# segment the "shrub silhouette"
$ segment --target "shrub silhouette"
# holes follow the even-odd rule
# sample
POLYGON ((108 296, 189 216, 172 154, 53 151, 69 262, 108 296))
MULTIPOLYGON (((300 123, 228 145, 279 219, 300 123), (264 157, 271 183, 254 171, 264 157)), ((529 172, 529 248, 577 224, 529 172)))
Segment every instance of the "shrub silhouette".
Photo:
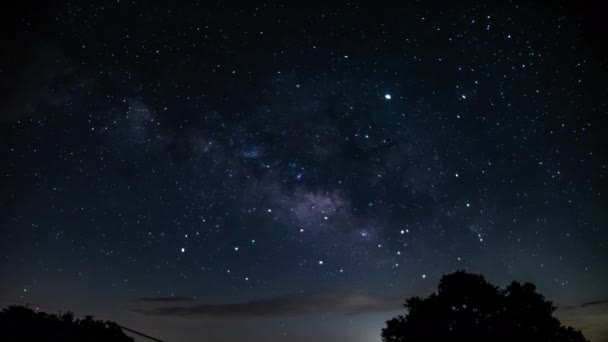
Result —
POLYGON ((564 327, 557 318, 553 317, 555 306, 536 291, 536 287, 530 283, 521 284, 514 281, 504 289, 500 289, 486 281, 483 276, 460 271, 442 276, 436 292, 425 298, 414 297, 407 299, 404 305, 407 310, 406 316, 400 315, 386 322, 386 326, 382 331, 383 342, 453 341, 465 341, 469 342, 482 341, 520 341, 583 342, 587 341, 581 332, 570 327, 564 327))
POLYGON ((115 323, 108 321, 105 322, 94 320, 92 316, 87 316, 83 319, 75 319, 73 314, 70 312, 60 315, 54 315, 41 312, 36 312, 28 308, 21 306, 11 306, 0 311, 0 334, 2 341, 13 342, 31 341, 60 342, 74 342, 78 341, 101 342, 134 342, 132 338, 124 334, 121 328, 115 323))

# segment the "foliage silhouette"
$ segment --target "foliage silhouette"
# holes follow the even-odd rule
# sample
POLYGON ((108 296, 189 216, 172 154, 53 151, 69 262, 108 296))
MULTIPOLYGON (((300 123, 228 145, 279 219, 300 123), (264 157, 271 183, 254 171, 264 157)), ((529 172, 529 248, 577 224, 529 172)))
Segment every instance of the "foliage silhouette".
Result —
POLYGON ((487 282, 483 276, 462 271, 442 276, 438 287, 438 291, 425 298, 414 297, 407 299, 404 305, 407 310, 406 316, 400 315, 386 322, 386 326, 382 331, 383 342, 453 341, 494 341, 501 342, 512 341, 583 342, 587 341, 581 332, 570 327, 563 326, 557 318, 553 317, 555 306, 536 291, 536 287, 530 283, 521 284, 517 282, 512 283, 503 290, 487 282))
POLYGON ((49 342, 74 342, 78 341, 97 342, 134 342, 132 338, 124 334, 122 330, 116 323, 108 321, 105 322, 94 320, 92 316, 87 316, 83 319, 75 319, 73 314, 70 312, 58 315, 48 314, 41 312, 36 312, 28 308, 21 306, 10 306, 0 311, 0 332, 1 340, 9 342, 34 341, 38 342, 42 341, 49 342))

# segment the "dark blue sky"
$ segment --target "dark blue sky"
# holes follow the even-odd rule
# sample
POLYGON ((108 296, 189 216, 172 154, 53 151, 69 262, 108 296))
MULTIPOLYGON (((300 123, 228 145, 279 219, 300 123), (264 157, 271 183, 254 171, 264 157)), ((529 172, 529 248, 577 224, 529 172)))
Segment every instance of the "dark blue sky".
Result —
POLYGON ((0 297, 3 305, 22 300, 47 311, 68 310, 113 320, 169 341, 310 341, 378 341, 383 321, 393 316, 406 296, 429 294, 442 274, 461 269, 482 273, 499 286, 514 280, 532 282, 561 308, 557 314, 596 341, 606 340, 608 280, 606 175, 606 59, 598 10, 558 1, 546 6, 514 1, 499 3, 454 2, 366 6, 353 3, 298 6, 285 3, 236 5, 220 2, 100 1, 93 5, 76 2, 30 6, 3 13, 5 47, 1 55, 0 196, 0 297))

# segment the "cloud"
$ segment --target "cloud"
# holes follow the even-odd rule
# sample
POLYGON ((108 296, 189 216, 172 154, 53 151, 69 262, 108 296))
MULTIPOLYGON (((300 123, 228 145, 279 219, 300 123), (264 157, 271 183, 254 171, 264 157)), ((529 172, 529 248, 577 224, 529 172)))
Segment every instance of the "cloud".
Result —
POLYGON ((581 303, 581 307, 587 307, 591 306, 600 305, 608 304, 608 300, 606 299, 602 300, 599 300, 586 302, 582 304, 581 303))
POLYGON ((579 305, 562 306, 560 309, 565 310, 571 310, 575 309, 586 308, 604 305, 608 304, 608 299, 602 299, 600 300, 596 300, 585 302, 579 305))
POLYGON ((208 304, 158 306, 145 308, 139 308, 134 310, 144 315, 157 316, 202 317, 221 318, 276 317, 299 316, 331 313, 358 314, 369 312, 389 311, 399 309, 401 301, 395 298, 375 296, 364 292, 321 292, 317 293, 297 293, 276 297, 236 303, 208 304))
POLYGON ((159 303, 178 302, 190 302, 194 300, 194 299, 190 297, 176 296, 170 296, 166 297, 145 297, 137 298, 136 302, 147 303, 159 303))

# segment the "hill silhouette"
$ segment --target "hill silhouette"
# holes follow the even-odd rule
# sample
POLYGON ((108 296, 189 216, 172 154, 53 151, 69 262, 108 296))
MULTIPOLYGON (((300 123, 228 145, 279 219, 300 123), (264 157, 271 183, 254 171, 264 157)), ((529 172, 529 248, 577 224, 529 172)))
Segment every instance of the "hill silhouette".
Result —
POLYGON ((483 276, 462 271, 442 276, 437 291, 425 298, 413 297, 407 299, 404 305, 407 310, 406 315, 400 315, 386 322, 386 326, 382 331, 383 342, 453 341, 493 341, 497 342, 520 341, 583 342, 587 341, 581 332, 570 327, 563 326, 553 314, 556 307, 537 292, 534 284, 513 282, 503 290, 487 282, 483 276))
POLYGON ((38 312, 23 306, 10 306, 0 311, 0 340, 9 342, 34 341, 39 342, 43 341, 48 342, 79 342, 83 341, 94 342, 134 342, 133 338, 125 335, 120 327, 115 322, 94 320, 92 316, 86 316, 82 319, 75 318, 73 313, 69 312, 59 315, 49 314, 42 312, 38 312))

